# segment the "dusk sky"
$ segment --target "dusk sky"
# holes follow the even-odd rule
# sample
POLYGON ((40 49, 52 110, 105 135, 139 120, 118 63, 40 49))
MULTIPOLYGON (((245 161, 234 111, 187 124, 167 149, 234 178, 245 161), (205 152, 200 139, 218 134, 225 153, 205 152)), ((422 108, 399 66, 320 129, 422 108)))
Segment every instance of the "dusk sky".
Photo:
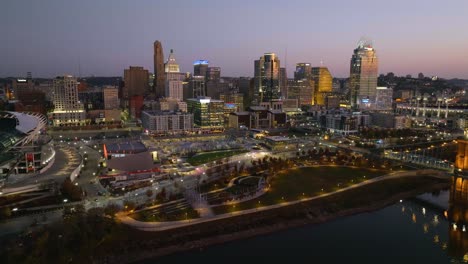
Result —
POLYGON ((50 77, 66 74, 77 75, 80 63, 82 76, 122 76, 124 69, 130 66, 142 66, 153 72, 153 41, 161 40, 166 60, 170 49, 174 49, 176 58, 183 72, 193 71, 192 62, 197 59, 208 59, 211 66, 221 66, 222 76, 253 76, 254 61, 266 52, 275 52, 280 58, 282 67, 287 63, 288 76, 292 78, 296 62, 309 62, 319 67, 321 59, 335 77, 348 77, 350 59, 353 51, 362 35, 372 39, 379 58, 379 73, 386 73, 392 71, 398 75, 423 73, 449 78, 468 78, 468 0, 441 1, 437 0, 416 1, 412 0, 374 1, 366 0, 341 1, 333 0, 238 0, 234 1, 204 0, 127 1, 119 0, 11 0, 0 2, 0 31, 2 38, 0 46, 0 77, 23 76, 30 70, 34 77, 50 77))

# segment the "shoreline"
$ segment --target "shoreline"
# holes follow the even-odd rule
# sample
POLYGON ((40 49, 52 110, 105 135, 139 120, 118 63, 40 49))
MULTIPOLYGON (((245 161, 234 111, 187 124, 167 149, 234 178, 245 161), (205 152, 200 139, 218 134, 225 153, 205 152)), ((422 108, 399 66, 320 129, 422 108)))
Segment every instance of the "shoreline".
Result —
MULTIPOLYGON (((147 250, 143 249, 132 252, 128 252, 122 256, 113 256, 112 259, 117 259, 124 263, 136 263, 156 258, 170 255, 179 252, 201 249, 215 245, 222 244, 237 240, 247 239, 252 237, 265 235, 293 228, 296 228, 308 225, 316 225, 326 223, 332 221, 341 217, 345 217, 363 213, 376 211, 391 205, 402 199, 407 199, 425 193, 441 190, 449 187, 449 183, 434 183, 430 186, 425 186, 409 191, 398 193, 384 199, 372 202, 365 206, 354 207, 330 213, 322 213, 317 216, 312 216, 308 215, 285 220, 278 223, 246 229, 240 231, 205 237, 205 238, 190 240, 188 239, 178 244, 162 247, 155 250, 147 250)), ((102 262, 108 262, 108 259, 102 262)), ((316 207, 315 209, 321 209, 316 207)))

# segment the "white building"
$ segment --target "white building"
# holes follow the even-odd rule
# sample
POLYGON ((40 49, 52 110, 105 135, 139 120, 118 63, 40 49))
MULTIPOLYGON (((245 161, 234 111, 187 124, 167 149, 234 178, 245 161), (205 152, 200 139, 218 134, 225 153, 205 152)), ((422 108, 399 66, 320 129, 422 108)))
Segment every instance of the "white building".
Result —
POLYGON ((176 61, 174 54, 172 49, 169 57, 165 65, 166 80, 165 87, 165 97, 170 98, 177 99, 181 101, 183 100, 183 81, 185 77, 184 73, 180 73, 180 68, 176 61))
POLYGON ((78 95, 77 86, 78 84, 77 79, 69 75, 67 75, 62 77, 58 77, 53 80, 53 102, 55 107, 53 112, 50 113, 50 117, 53 122, 53 126, 72 125, 79 125, 85 123, 86 114, 84 110, 83 104, 79 102, 78 95))
POLYGON ((163 111, 143 111, 141 119, 143 127, 153 133, 168 132, 175 133, 179 133, 193 129, 193 114, 185 113, 181 112, 163 111))

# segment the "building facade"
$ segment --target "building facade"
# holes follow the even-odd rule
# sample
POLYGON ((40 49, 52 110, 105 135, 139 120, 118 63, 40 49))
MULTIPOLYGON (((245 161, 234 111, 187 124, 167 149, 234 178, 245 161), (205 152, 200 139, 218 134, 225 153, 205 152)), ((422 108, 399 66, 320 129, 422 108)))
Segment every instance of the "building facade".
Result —
POLYGON ((215 129, 224 127, 224 120, 225 108, 224 101, 212 99, 209 97, 201 97, 196 98, 191 98, 187 100, 187 104, 188 112, 193 114, 194 120, 194 124, 201 128, 210 128, 215 129))
POLYGON ((81 125, 85 124, 86 114, 83 105, 80 101, 79 103, 77 87, 78 84, 77 79, 69 75, 67 75, 62 77, 58 77, 53 80, 53 95, 54 111, 50 113, 50 118, 52 121, 54 126, 75 125, 81 125))
POLYGON ((106 87, 104 87, 102 91, 104 99, 104 109, 108 110, 112 110, 119 109, 119 105, 118 90, 116 87, 108 86, 106 87))
POLYGON ((165 93, 165 75, 164 58, 162 45, 160 41, 155 41, 154 44, 154 82, 153 80, 154 92, 155 92, 157 97, 163 97, 165 96, 164 91, 165 93))
POLYGON ((325 103, 326 96, 332 92, 332 88, 333 78, 329 71, 327 67, 314 67, 311 69, 312 75, 312 79, 314 82, 314 94, 313 105, 325 105, 326 101, 325 103))
POLYGON ((259 105, 262 102, 268 102, 274 99, 279 99, 281 94, 280 85, 280 61, 277 56, 273 53, 265 53, 260 59, 255 61, 254 66, 254 92, 253 94, 254 100, 253 104, 259 105))
POLYGON ((359 43, 352 56, 350 66, 350 103, 351 107, 356 109, 359 108, 363 109, 370 108, 375 102, 378 72, 378 58, 371 42, 367 40, 361 40, 359 43))
POLYGON ((122 94, 124 100, 128 100, 134 96, 144 96, 148 92, 149 84, 149 75, 148 71, 142 67, 136 66, 130 66, 129 69, 124 69, 124 85, 123 89, 122 94))
POLYGON ((154 133, 163 132, 168 132, 179 133, 185 131, 189 131, 193 129, 193 114, 180 112, 168 111, 143 111, 141 119, 143 127, 148 130, 154 133))
POLYGON ((309 79, 309 81, 312 77, 312 68, 310 63, 297 63, 296 65, 296 69, 294 73, 294 79, 296 80, 309 79))

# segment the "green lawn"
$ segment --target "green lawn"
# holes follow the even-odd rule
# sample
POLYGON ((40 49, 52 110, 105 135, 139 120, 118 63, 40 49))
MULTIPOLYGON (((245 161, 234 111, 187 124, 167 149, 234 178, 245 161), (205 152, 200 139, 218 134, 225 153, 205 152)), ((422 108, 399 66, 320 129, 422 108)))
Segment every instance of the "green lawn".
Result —
POLYGON ((260 206, 276 204, 285 201, 292 201, 307 197, 315 196, 322 193, 334 191, 340 188, 349 186, 356 183, 361 182, 367 179, 383 175, 388 171, 343 167, 324 167, 309 167, 292 169, 287 172, 277 175, 271 182, 270 190, 265 194, 259 198, 235 205, 214 207, 214 213, 219 214, 240 210, 250 209, 260 206))
POLYGON ((247 150, 241 149, 237 149, 235 150, 230 150, 211 152, 203 153, 199 154, 187 159, 187 162, 194 166, 210 162, 228 157, 248 152, 247 150))

